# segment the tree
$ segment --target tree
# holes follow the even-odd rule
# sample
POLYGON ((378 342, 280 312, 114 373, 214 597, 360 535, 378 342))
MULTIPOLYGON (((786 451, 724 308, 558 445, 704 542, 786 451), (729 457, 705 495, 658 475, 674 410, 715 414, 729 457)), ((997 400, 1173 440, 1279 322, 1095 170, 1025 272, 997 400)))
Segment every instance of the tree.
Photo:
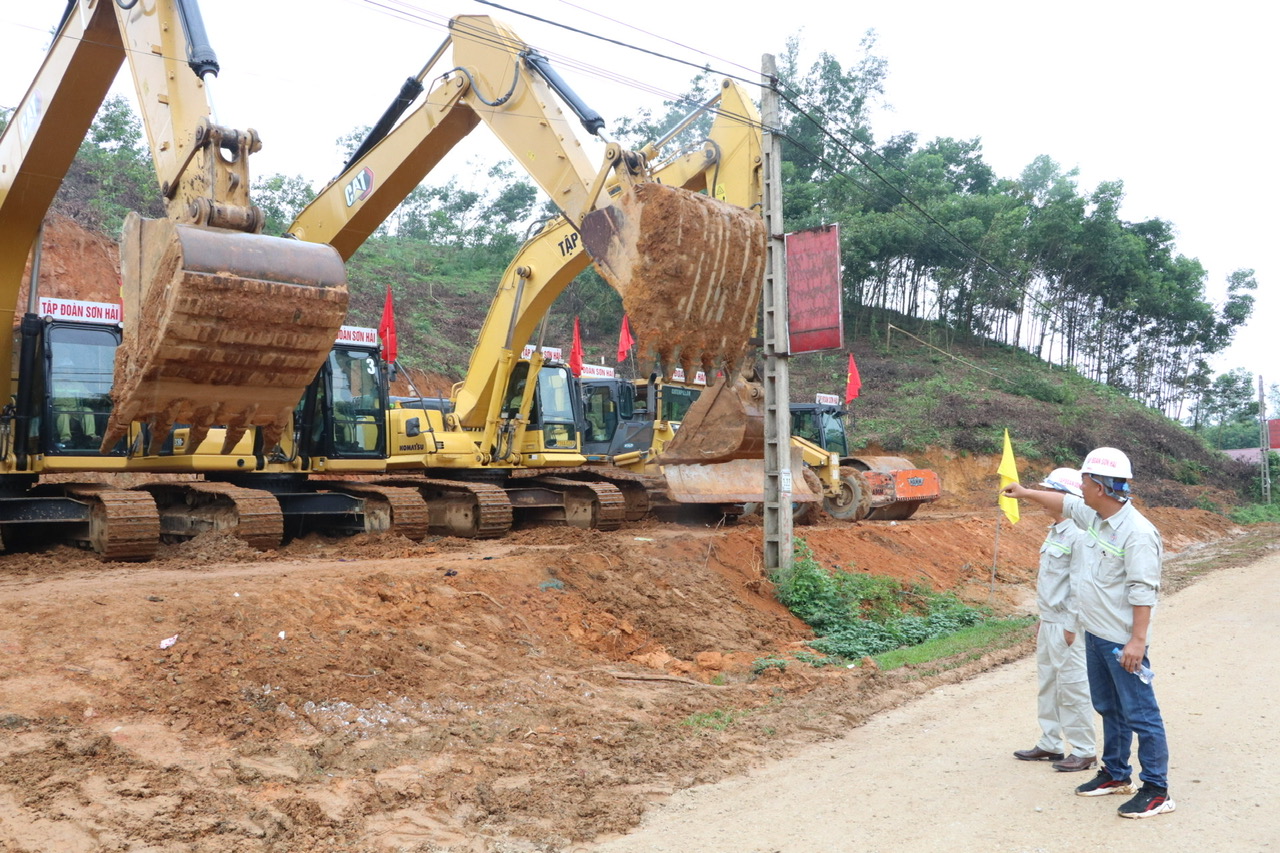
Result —
POLYGON ((113 96, 102 104, 53 203, 53 208, 91 229, 107 233, 118 232, 126 214, 132 210, 154 219, 166 214, 149 150, 143 140, 142 126, 125 97, 113 96))
POLYGON ((1217 376, 1195 404, 1197 411, 1194 421, 1199 430, 1204 431, 1215 447, 1222 449, 1257 446, 1258 412, 1254 376, 1244 368, 1238 368, 1217 376))
POLYGON ((316 197, 316 193, 303 176, 287 176, 276 173, 255 181, 252 188, 252 198, 254 203, 262 209, 265 219, 263 233, 276 236, 283 235, 285 231, 294 221, 302 210, 316 197))

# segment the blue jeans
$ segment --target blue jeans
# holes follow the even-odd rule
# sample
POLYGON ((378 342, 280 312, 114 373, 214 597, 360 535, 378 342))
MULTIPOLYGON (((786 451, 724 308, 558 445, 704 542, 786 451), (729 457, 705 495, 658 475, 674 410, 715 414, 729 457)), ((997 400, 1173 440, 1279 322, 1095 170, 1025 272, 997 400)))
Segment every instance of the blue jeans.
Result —
MULTIPOLYGON (((1134 734, 1138 739, 1138 757, 1141 764, 1140 779, 1145 783, 1167 789, 1168 749, 1164 726, 1152 685, 1142 683, 1138 676, 1123 669, 1113 651, 1124 646, 1085 632, 1087 670, 1093 707, 1103 717, 1103 748, 1101 754, 1103 765, 1114 780, 1125 780, 1131 778, 1130 756, 1134 734)), ((1150 665, 1144 654, 1143 663, 1150 665)))

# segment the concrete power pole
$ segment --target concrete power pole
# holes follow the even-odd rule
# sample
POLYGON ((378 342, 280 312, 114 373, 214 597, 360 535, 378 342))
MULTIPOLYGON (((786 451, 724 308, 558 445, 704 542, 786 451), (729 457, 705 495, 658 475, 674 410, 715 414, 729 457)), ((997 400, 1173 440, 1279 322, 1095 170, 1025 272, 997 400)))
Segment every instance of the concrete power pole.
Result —
POLYGON ((1270 439, 1265 404, 1265 386, 1261 373, 1258 377, 1258 394, 1260 422, 1261 480, 1262 499, 1264 504, 1271 504, 1270 454, 1270 439))
POLYGON ((766 53, 762 60, 763 87, 761 112, 764 129, 763 154, 763 213, 767 231, 767 260, 763 296, 764 394, 766 415, 765 440, 764 568, 767 573, 789 574, 793 565, 793 523, 791 502, 792 480, 790 445, 788 300, 785 261, 785 246, 782 210, 780 139, 773 131, 780 123, 779 99, 776 90, 775 56, 766 53))

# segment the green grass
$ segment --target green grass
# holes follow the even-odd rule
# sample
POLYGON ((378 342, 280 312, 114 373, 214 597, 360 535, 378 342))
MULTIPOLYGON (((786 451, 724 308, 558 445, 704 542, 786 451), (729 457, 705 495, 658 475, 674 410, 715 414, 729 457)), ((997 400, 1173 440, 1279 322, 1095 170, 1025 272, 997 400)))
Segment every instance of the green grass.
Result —
POLYGON ((874 659, 881 670, 889 670, 908 665, 917 665, 941 659, 963 656, 961 661, 975 659, 990 651, 1010 647, 1028 638, 1029 634, 1028 628, 1037 622, 1033 617, 1015 619, 990 620, 914 646, 904 647, 875 655, 874 659))
POLYGON ((733 709, 713 709, 709 711, 696 713, 682 721, 682 725, 688 726, 696 730, 705 730, 724 731, 751 712, 747 710, 733 709))
POLYGON ((921 585, 909 585, 893 578, 841 570, 829 571, 817 563, 806 542, 797 539, 793 567, 788 574, 775 573, 772 579, 777 599, 814 630, 818 637, 807 645, 824 656, 855 660, 905 646, 913 646, 983 622, 989 615, 986 611, 964 605, 954 594, 935 592, 921 585))
POLYGON ((1229 516, 1235 523, 1245 525, 1280 522, 1280 504, 1273 503, 1271 504, 1253 504, 1240 507, 1232 511, 1229 516))

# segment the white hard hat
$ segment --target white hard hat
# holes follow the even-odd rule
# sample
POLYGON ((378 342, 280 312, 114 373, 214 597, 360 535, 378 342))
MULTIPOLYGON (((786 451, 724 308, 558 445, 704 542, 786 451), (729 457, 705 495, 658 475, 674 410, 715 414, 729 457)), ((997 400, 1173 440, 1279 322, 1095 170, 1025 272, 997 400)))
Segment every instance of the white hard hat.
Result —
POLYGON ((1071 494, 1078 497, 1082 497, 1082 478, 1080 472, 1075 469, 1062 467, 1054 470, 1038 485, 1043 487, 1071 494))
POLYGON ((1080 469, 1082 474, 1095 474, 1127 480, 1132 478, 1132 470, 1130 462, 1126 454, 1114 447, 1100 447, 1089 453, 1080 469))

